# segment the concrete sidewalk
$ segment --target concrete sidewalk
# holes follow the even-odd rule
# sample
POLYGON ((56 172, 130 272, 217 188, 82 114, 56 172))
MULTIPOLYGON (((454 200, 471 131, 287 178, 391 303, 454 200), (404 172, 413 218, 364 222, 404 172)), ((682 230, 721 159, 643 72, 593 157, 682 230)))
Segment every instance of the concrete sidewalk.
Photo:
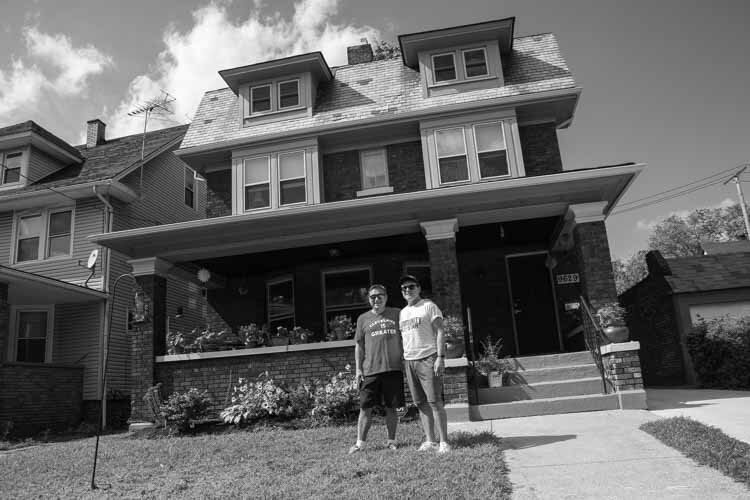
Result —
POLYGON ((461 431, 476 432, 488 430, 502 438, 506 447, 505 454, 515 499, 559 499, 563 498, 620 499, 750 499, 750 490, 713 469, 696 465, 693 461, 639 429, 640 424, 660 417, 644 410, 614 410, 606 411, 539 416, 457 424, 450 424, 449 432, 461 431))
POLYGON ((735 391, 704 389, 670 388, 650 388, 646 390, 648 407, 651 412, 662 417, 684 416, 721 429, 725 434, 750 444, 750 391, 735 391))

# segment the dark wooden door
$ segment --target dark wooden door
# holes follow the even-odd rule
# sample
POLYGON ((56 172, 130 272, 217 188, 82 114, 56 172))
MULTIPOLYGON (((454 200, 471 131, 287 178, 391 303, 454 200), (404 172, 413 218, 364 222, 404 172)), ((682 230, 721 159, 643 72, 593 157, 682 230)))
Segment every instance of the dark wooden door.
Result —
POLYGON ((511 293, 510 297, 519 351, 519 355, 527 355, 560 352, 559 336, 556 318, 552 285, 549 271, 545 264, 547 253, 533 254, 507 257, 508 275, 511 293))

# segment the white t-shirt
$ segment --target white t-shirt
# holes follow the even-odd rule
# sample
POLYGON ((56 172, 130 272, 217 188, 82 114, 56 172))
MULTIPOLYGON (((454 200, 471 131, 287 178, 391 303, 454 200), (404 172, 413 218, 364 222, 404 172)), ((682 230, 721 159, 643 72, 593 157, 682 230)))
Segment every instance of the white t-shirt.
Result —
POLYGON ((413 306, 408 305, 400 311, 399 324, 403 342, 404 359, 409 360, 422 359, 437 352, 437 333, 432 326, 432 321, 436 318, 442 318, 442 312, 430 299, 422 299, 413 306))

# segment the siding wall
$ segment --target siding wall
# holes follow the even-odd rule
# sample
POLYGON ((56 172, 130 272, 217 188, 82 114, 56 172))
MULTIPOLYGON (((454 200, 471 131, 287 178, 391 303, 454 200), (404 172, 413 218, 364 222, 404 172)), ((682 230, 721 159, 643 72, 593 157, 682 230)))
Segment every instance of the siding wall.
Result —
POLYGON ((41 179, 53 173, 63 167, 64 165, 38 149, 32 147, 30 152, 29 163, 29 170, 28 177, 31 182, 41 179))
POLYGON ((54 329, 52 356, 52 363, 70 364, 83 367, 83 399, 98 399, 99 385, 99 368, 100 364, 99 349, 99 342, 101 326, 101 312, 104 302, 92 302, 73 304, 57 304, 55 308, 54 329))

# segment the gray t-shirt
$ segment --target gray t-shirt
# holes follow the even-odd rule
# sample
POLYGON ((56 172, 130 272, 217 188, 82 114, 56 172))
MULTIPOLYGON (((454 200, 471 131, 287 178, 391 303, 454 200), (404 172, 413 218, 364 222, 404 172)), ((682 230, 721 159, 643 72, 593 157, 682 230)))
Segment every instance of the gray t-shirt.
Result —
POLYGON ((367 376, 390 371, 402 371, 402 357, 403 351, 401 337, 398 327, 399 309, 387 307, 381 314, 376 314, 370 310, 358 316, 355 340, 365 352, 363 368, 363 374, 367 376))

